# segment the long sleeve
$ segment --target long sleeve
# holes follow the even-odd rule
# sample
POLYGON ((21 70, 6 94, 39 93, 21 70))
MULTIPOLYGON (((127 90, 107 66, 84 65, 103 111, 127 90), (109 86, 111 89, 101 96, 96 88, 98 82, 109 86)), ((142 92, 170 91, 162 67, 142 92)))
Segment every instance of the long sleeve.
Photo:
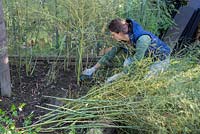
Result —
POLYGON ((101 58, 98 62, 99 64, 104 65, 109 63, 116 55, 121 49, 120 47, 111 47, 113 48, 102 57, 101 58))
POLYGON ((132 58, 133 62, 132 60, 132 64, 133 64, 138 61, 139 61, 144 58, 145 54, 145 52, 146 52, 148 48, 151 43, 151 39, 150 36, 146 35, 141 36, 137 41, 136 44, 136 51, 132 58))

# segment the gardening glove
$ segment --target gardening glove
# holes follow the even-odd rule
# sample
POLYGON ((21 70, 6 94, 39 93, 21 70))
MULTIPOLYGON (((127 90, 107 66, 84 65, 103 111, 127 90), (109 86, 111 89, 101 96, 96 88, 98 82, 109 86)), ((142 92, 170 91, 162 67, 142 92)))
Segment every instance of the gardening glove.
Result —
POLYGON ((83 71, 80 77, 80 80, 91 79, 93 74, 96 70, 96 68, 95 67, 91 67, 93 68, 86 69, 83 71))
POLYGON ((127 57, 129 58, 126 58, 123 64, 124 67, 127 66, 131 65, 133 61, 133 58, 131 57, 127 57))
POLYGON ((93 68, 85 69, 82 73, 83 75, 92 76, 92 74, 96 71, 95 67, 91 67, 93 68))
POLYGON ((127 57, 129 58, 126 58, 123 64, 123 71, 126 75, 128 73, 130 69, 130 66, 133 62, 133 58, 131 57, 127 57))
POLYGON ((107 79, 105 83, 110 83, 120 78, 124 75, 124 72, 122 72, 117 74, 116 74, 108 78, 107 79))

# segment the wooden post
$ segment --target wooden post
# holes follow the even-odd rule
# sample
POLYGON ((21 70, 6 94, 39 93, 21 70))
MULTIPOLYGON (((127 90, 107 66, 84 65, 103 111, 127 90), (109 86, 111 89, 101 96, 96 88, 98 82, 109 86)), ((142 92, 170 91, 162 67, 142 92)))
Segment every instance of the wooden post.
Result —
POLYGON ((11 86, 10 73, 8 61, 7 47, 6 44, 7 46, 6 39, 6 30, 4 21, 3 17, 3 13, 2 0, 0 0, 0 81, 1 95, 3 96, 10 97, 11 95, 11 86))

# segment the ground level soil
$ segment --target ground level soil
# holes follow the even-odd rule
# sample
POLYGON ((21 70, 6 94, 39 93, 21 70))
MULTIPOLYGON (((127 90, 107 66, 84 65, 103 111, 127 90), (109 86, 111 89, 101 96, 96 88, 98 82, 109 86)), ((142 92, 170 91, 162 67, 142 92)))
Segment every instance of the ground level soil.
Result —
MULTIPOLYGON (((48 103, 59 105, 61 105, 59 103, 54 100, 49 98, 45 98, 44 96, 52 96, 61 97, 76 98, 82 95, 86 92, 85 88, 82 86, 77 85, 76 77, 75 72, 75 67, 70 67, 64 70, 63 68, 63 64, 62 63, 58 63, 53 68, 53 63, 49 63, 45 61, 46 62, 41 62, 37 63, 32 74, 30 75, 31 70, 30 72, 29 70, 29 76, 27 76, 27 70, 28 66, 22 65, 21 67, 17 64, 13 62, 10 63, 11 80, 12 86, 12 95, 10 98, 2 97, 0 99, 0 109, 2 109, 8 111, 10 110, 12 104, 13 104, 17 107, 22 103, 26 104, 23 110, 22 111, 18 111, 18 118, 16 119, 17 125, 18 126, 22 126, 22 124, 25 118, 32 113, 33 113, 33 119, 31 120, 35 121, 37 117, 46 113, 46 111, 42 109, 36 107, 36 105, 43 106, 48 103)), ((34 67, 34 64, 32 64, 32 67, 34 67)))

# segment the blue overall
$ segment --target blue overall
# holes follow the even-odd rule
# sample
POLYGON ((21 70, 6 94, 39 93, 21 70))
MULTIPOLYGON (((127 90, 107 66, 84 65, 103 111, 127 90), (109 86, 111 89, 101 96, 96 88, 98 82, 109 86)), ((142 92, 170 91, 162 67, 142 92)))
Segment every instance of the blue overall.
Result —
MULTIPOLYGON (((150 70, 146 77, 148 78, 154 75, 167 69, 169 65, 170 57, 171 50, 169 46, 162 41, 156 36, 150 32, 144 30, 137 22, 132 19, 127 19, 126 21, 129 25, 129 31, 128 33, 131 45, 131 47, 135 48, 135 52, 133 55, 129 55, 129 56, 124 62, 124 73, 127 73, 127 68, 130 64, 134 64, 137 61, 139 61, 145 57, 147 57, 151 56, 154 62, 150 67, 150 70)), ((115 56, 118 52, 122 50, 126 53, 130 51, 125 47, 113 47, 110 51, 103 56, 98 62, 100 65, 104 65, 110 62, 115 56)))
POLYGON ((145 53, 145 56, 149 56, 150 55, 157 60, 163 60, 167 58, 168 57, 169 57, 171 51, 169 46, 162 41, 156 36, 150 32, 143 30, 143 29, 137 22, 132 19, 127 19, 126 21, 130 24, 132 29, 131 29, 132 31, 128 33, 129 35, 130 40, 132 45, 138 45, 137 42, 138 38, 144 35, 149 35, 151 39, 151 43, 145 53))

